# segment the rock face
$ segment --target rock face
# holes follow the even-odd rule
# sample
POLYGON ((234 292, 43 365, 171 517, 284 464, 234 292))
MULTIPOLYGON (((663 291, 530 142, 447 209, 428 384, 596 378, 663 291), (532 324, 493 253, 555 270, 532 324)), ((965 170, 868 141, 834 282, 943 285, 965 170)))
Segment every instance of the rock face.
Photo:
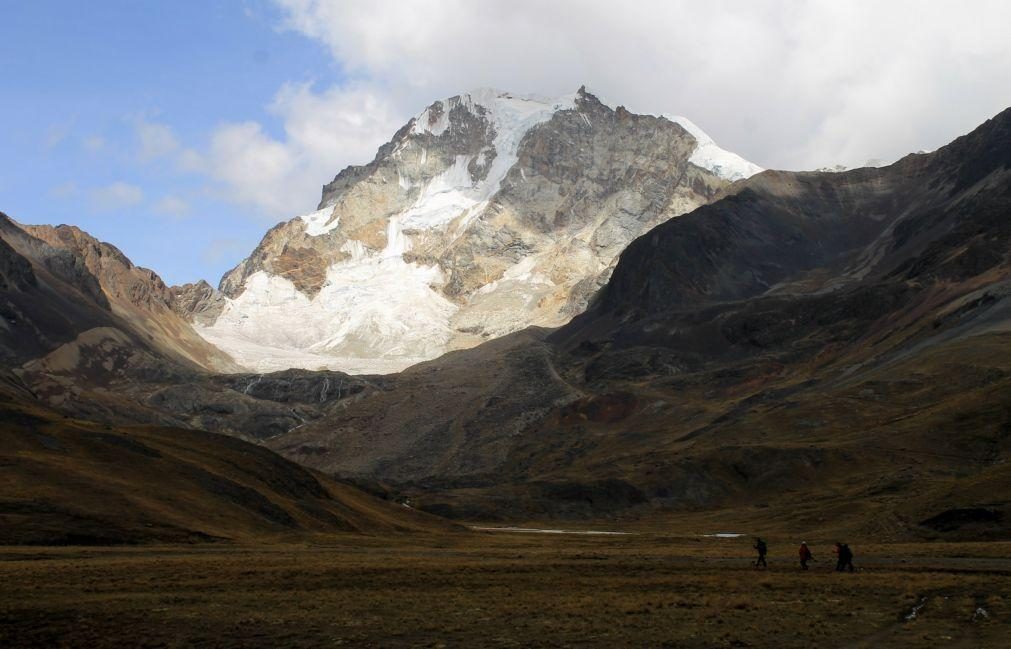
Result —
POLYGON ((217 319, 225 305, 225 296, 203 280, 200 281, 170 288, 171 296, 171 307, 176 313, 198 325, 210 325, 217 319))
POLYGON ((346 168, 324 190, 318 210, 272 228, 251 255, 221 279, 222 301, 201 286, 177 291, 176 308, 190 317, 201 334, 243 364, 257 370, 328 367, 355 372, 387 372, 532 325, 558 326, 580 311, 609 275, 620 251, 633 239, 658 224, 712 200, 734 180, 747 177, 760 169, 717 146, 688 120, 631 114, 623 108, 611 109, 583 90, 554 101, 483 90, 436 102, 406 124, 367 166, 346 168))

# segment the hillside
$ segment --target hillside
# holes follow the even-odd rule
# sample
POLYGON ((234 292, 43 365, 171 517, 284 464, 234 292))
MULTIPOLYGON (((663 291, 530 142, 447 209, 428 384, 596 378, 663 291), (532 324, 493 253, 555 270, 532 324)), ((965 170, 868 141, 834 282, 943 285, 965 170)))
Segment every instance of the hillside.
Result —
POLYGON ((233 371, 239 369, 232 359, 197 335, 189 324, 172 311, 173 298, 169 289, 153 271, 136 266, 114 246, 101 242, 74 226, 22 225, 0 212, 0 259, 5 277, 1 288, 4 325, 0 340, 0 348, 7 363, 20 363, 64 347, 66 356, 79 346, 78 337, 96 329, 108 330, 139 350, 152 353, 190 370, 233 371))
POLYGON ((628 246, 600 297, 586 313, 555 333, 528 331, 411 368, 345 408, 339 418, 325 419, 270 440, 271 447, 298 461, 327 471, 395 480, 433 511, 461 516, 588 516, 720 508, 805 519, 810 523, 841 517, 850 525, 889 534, 936 534, 933 516, 968 517, 948 530, 1007 534, 1008 455, 1011 424, 1008 290, 1011 199, 1011 109, 934 153, 910 156, 889 167, 837 173, 765 172, 737 185, 726 198, 659 226, 628 246))
POLYGON ((191 430, 136 426, 114 427, 60 416, 38 407, 15 392, 8 381, 0 402, 0 544, 74 545, 273 540, 323 533, 383 534, 445 532, 453 528, 438 519, 374 497, 293 464, 263 448, 225 436, 191 430))

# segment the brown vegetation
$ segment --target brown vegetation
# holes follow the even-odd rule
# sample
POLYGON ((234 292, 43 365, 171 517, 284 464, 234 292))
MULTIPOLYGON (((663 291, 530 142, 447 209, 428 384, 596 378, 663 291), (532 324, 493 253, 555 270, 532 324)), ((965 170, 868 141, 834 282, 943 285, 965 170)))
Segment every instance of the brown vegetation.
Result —
POLYGON ((857 546, 857 574, 832 573, 828 543, 811 541, 818 562, 805 574, 796 567, 794 542, 773 539, 768 572, 750 568, 749 539, 705 539, 644 534, 622 537, 589 537, 476 533, 386 540, 375 537, 318 537, 301 545, 58 549, 7 548, 0 553, 0 646, 120 647, 124 646, 295 647, 338 646, 371 647, 813 647, 1005 647, 1011 617, 1011 569, 1007 544, 857 546))

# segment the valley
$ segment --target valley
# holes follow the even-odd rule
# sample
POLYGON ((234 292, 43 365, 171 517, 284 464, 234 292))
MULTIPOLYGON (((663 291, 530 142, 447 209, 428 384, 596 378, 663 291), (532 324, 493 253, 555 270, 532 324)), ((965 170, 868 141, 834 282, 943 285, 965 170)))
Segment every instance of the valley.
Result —
POLYGON ((1007 643, 1011 573, 1011 108, 932 152, 913 153, 890 165, 826 172, 766 171, 725 150, 687 119, 639 114, 606 105, 584 88, 556 100, 483 89, 434 102, 403 125, 367 165, 347 167, 324 186, 318 210, 275 225, 216 288, 204 281, 173 287, 114 247, 71 225, 27 225, 0 213, 0 645, 6 646, 318 646, 999 647, 1007 643), (831 546, 842 539, 858 548, 855 574, 831 571, 831 546), (773 546, 768 571, 751 564, 752 542, 760 535, 773 546), (801 537, 817 549, 810 572, 793 565, 801 537))
POLYGON ((845 647, 1004 647, 1011 599, 1011 571, 1007 543, 857 545, 857 574, 831 572, 830 537, 808 537, 818 560, 806 574, 795 567, 794 544, 786 536, 771 535, 770 569, 758 572, 750 566, 749 539, 702 539, 688 532, 701 522, 687 520, 645 529, 627 538, 476 533, 446 536, 309 538, 292 545, 114 548, 7 548, 0 550, 0 641, 6 646, 116 647, 126 643, 146 646, 291 647, 342 646, 377 647, 455 646, 526 647, 584 646, 779 647, 841 646, 845 647))
MULTIPOLYGON (((133 266, 119 251, 70 226, 26 226, 3 219, 6 327, 0 335, 10 366, 7 378, 14 403, 125 432, 140 426, 225 434, 273 450, 291 461, 384 499, 456 521, 640 520, 754 504, 806 526, 886 540, 1005 538, 1009 525, 1007 456, 1011 427, 1008 285, 1011 113, 1007 110, 935 152, 909 155, 893 165, 834 173, 767 171, 729 183, 714 174, 696 194, 700 207, 678 217, 669 212, 671 195, 645 212, 663 221, 622 249, 583 311, 561 327, 529 326, 388 374, 353 375, 323 369, 249 373, 198 333, 212 320, 222 296, 208 285, 168 289, 153 272, 133 266), (941 530, 929 522, 948 515, 958 522, 941 530), (988 512, 980 518, 960 519, 962 511, 988 512)), ((456 148, 466 133, 498 134, 485 105, 511 113, 535 100, 488 93, 452 99, 446 123, 437 103, 410 122, 370 167, 345 171, 323 194, 335 209, 378 179, 397 146, 406 151, 433 136, 456 148)), ((691 175, 707 173, 690 161, 690 133, 674 122, 612 110, 581 89, 572 108, 547 110, 521 139, 511 164, 542 169, 534 159, 579 134, 614 152, 630 145, 587 127, 580 114, 630 129, 661 129, 691 175)), ((277 234, 297 227, 302 244, 330 246, 341 231, 334 212, 280 224, 263 240, 261 262, 294 245, 277 234)), ((395 213, 373 220, 387 236, 379 254, 361 252, 368 264, 415 265, 395 213)), ((511 170, 474 225, 510 205, 526 218, 539 212, 511 202, 511 170)), ((368 312, 383 301, 366 293, 357 307, 334 311, 340 317, 368 312)), ((603 191, 644 195, 638 182, 603 191)), ((273 308, 302 321, 304 314, 278 302, 273 308)), ((555 240, 569 226, 560 221, 549 228, 555 240)), ((289 327, 265 326, 264 330, 285 336, 289 327)), ((242 278, 266 272, 243 267, 242 278)), ((551 182, 577 182, 564 174, 551 182)))

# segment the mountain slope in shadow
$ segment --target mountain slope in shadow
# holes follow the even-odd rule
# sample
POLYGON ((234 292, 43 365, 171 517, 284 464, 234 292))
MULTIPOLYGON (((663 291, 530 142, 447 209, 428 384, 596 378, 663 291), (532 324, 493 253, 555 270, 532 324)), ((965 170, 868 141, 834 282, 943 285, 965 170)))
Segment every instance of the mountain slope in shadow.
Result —
POLYGON ((934 153, 912 155, 889 167, 837 173, 765 172, 735 185, 727 197, 658 226, 632 243, 622 255, 611 279, 589 310, 556 332, 530 330, 410 368, 332 414, 268 441, 270 446, 297 461, 326 471, 396 481, 433 511, 458 516, 597 516, 669 510, 780 508, 780 516, 798 517, 812 524, 843 516, 853 524, 901 532, 932 533, 923 523, 946 510, 976 505, 1002 514, 984 533, 1006 534, 1010 476, 1006 464, 1011 428, 1011 326, 1009 260, 1011 238, 1011 109, 934 153))
POLYGON ((267 449, 226 436, 198 431, 147 426, 116 427, 59 416, 33 403, 10 381, 4 381, 0 394, 0 544, 78 545, 171 542, 277 541, 334 533, 370 534, 437 533, 452 531, 453 526, 439 519, 372 496, 287 461, 267 449))

